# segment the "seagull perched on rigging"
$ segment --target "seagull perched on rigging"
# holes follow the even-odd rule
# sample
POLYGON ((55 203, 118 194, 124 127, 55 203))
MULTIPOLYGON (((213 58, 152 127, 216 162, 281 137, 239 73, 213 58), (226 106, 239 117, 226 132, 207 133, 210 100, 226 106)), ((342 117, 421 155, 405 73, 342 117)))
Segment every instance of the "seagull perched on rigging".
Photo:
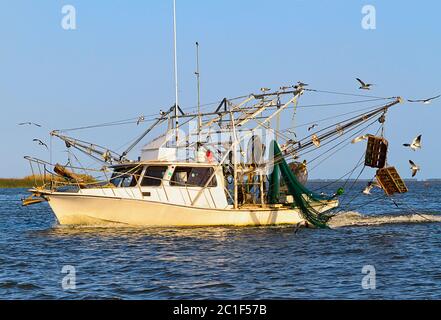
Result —
POLYGON ((45 143, 39 139, 33 139, 33 141, 38 143, 38 144, 47 148, 48 149, 49 149, 46 143, 45 143))
POLYGON ((386 121, 386 116, 383 114, 378 120, 378 121, 380 124, 384 124, 386 121))
POLYGON ((368 135, 364 135, 356 138, 352 140, 352 144, 355 144, 368 139, 370 135, 366 134, 368 135))
POLYGON ((420 135, 414 139, 411 144, 403 144, 404 147, 408 147, 414 151, 416 151, 422 148, 421 142, 422 138, 422 135, 420 135))
POLYGON ((308 131, 310 131, 319 126, 317 125, 319 124, 314 124, 308 128, 308 131))
POLYGON ((304 83, 300 81, 298 81, 296 85, 292 87, 296 90, 303 89, 305 89, 303 88, 309 86, 309 84, 304 83))
POLYGON ((31 125, 39 127, 43 127, 41 125, 36 123, 30 122, 25 122, 17 124, 20 126, 27 125, 31 125))
POLYGON ((343 135, 344 134, 344 130, 341 125, 337 125, 336 128, 337 133, 339 133, 339 135, 343 135))
POLYGON ((369 182, 365 189, 363 190, 363 194, 368 195, 370 195, 372 190, 372 189, 376 187, 381 188, 381 186, 376 182, 369 182))
POLYGON ((136 124, 139 125, 140 123, 145 121, 145 116, 140 116, 138 119, 136 124))
POLYGON ((373 84, 366 83, 359 78, 356 78, 356 79, 361 85, 362 86, 358 89, 365 90, 370 90, 373 85, 373 84))
POLYGON ((287 133, 294 135, 292 136, 297 137, 297 135, 293 130, 289 129, 287 129, 286 132, 289 132, 287 133))
POLYGON ((106 150, 102 155, 103 158, 105 162, 110 162, 108 161, 112 160, 112 156, 110 151, 108 150, 106 150))
POLYGON ((318 136, 314 134, 312 137, 312 142, 318 149, 321 145, 321 141, 318 137, 318 136))
POLYGON ((427 99, 412 100, 408 100, 408 102, 415 103, 422 103, 427 105, 432 103, 432 101, 441 97, 441 95, 438 95, 438 96, 427 99))
POLYGON ((411 166, 410 169, 411 167, 412 173, 412 177, 415 177, 420 170, 421 170, 420 166, 416 165, 412 160, 409 160, 409 162, 411 166))

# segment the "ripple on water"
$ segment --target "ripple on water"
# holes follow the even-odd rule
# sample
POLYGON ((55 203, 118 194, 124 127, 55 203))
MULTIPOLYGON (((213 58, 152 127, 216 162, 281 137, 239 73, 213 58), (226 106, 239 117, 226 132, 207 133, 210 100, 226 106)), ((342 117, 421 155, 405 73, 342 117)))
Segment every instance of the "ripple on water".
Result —
MULTIPOLYGON (((441 298, 441 276, 437 269, 441 261, 440 244, 441 216, 427 213, 422 216, 400 211, 393 211, 385 202, 344 213, 331 221, 332 230, 300 230, 296 234, 293 227, 243 228, 118 228, 114 226, 58 227, 48 206, 42 205, 25 208, 10 203, 25 193, 0 190, 0 204, 0 298, 31 299, 281 299, 360 299, 441 298), (378 290, 368 293, 361 289, 362 269, 366 265, 373 265, 377 268, 378 290), (73 265, 76 271, 76 291, 64 291, 60 284, 66 275, 61 272, 64 265, 73 265)), ((441 188, 431 188, 433 200, 441 198, 441 188)), ((440 211, 441 206, 432 201, 431 207, 440 211)), ((419 199, 410 199, 415 204, 419 199)))

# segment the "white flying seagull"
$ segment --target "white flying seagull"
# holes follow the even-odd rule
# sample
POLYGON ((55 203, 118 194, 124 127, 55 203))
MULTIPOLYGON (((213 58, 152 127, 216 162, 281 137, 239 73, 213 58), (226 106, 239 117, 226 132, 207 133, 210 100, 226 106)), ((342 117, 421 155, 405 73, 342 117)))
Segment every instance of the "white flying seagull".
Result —
POLYGON ((408 100, 408 102, 415 103, 422 103, 427 105, 432 103, 432 101, 441 97, 441 95, 438 95, 438 96, 427 99, 412 100, 408 100))
POLYGON ((356 78, 356 79, 361 85, 362 86, 358 89, 365 90, 370 90, 373 85, 373 84, 366 83, 359 78, 356 78))
POLYGON ((376 182, 370 182, 363 191, 363 194, 368 195, 370 195, 373 188, 377 187, 381 189, 381 186, 376 182))
POLYGON ((411 144, 403 144, 404 147, 408 147, 414 151, 416 151, 422 148, 421 142, 422 138, 422 135, 420 135, 414 139, 411 144))
POLYGON ((417 174, 421 169, 421 167, 417 165, 411 160, 409 160, 409 162, 411 166, 410 169, 411 167, 412 173, 412 177, 415 177, 417 174))
POLYGON ((31 125, 39 127, 43 127, 41 125, 36 123, 30 122, 25 122, 17 124, 20 126, 29 125, 31 125))
POLYGON ((44 146, 47 150, 48 148, 47 144, 42 141, 39 139, 33 139, 33 141, 38 143, 39 145, 44 146))
POLYGON ((269 91, 272 89, 268 88, 266 88, 264 87, 259 90, 264 93, 269 91))

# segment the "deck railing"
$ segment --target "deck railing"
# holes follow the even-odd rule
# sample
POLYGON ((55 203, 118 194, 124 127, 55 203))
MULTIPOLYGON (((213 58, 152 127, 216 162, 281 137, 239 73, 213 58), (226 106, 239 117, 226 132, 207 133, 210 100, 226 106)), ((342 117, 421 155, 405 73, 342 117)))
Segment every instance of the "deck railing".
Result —
MULTIPOLYGON (((168 188, 174 188, 179 189, 187 194, 189 202, 184 204, 190 205, 196 200, 197 196, 192 196, 192 189, 201 187, 173 181, 173 186, 170 185, 170 180, 162 178, 152 177, 143 175, 145 169, 141 171, 139 169, 144 167, 144 164, 135 165, 128 170, 114 173, 111 178, 106 174, 110 171, 104 170, 88 169, 71 166, 64 166, 62 167, 72 173, 72 178, 69 179, 54 172, 56 166, 46 161, 28 156, 25 158, 30 164, 32 174, 35 179, 35 188, 44 189, 52 191, 65 192, 72 191, 80 193, 88 189, 97 189, 101 190, 103 196, 107 196, 110 189, 114 197, 118 196, 116 190, 123 189, 129 198, 137 198, 142 197, 143 191, 143 187, 141 182, 143 178, 161 181, 161 184, 154 189, 162 190, 167 202, 172 199, 168 188), (130 178, 130 186, 124 187, 116 186, 111 182, 122 178, 130 178), (139 193, 139 197, 135 194, 134 189, 138 189, 139 193), (136 179, 136 184, 132 184, 132 179, 136 179), (77 171, 83 171, 83 174, 78 174, 77 171)), ((212 188, 208 187, 201 190, 205 198, 207 206, 210 208, 217 207, 215 198, 212 192, 212 188)))

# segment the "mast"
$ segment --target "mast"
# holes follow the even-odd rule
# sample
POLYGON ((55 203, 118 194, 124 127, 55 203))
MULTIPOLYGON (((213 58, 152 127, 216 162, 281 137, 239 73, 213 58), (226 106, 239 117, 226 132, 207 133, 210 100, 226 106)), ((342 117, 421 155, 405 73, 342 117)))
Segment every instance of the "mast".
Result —
POLYGON ((237 148, 238 138, 236 134, 236 129, 235 120, 233 115, 230 109, 230 118, 232 127, 233 139, 233 144, 231 149, 230 147, 230 152, 233 152, 232 160, 233 162, 233 177, 234 183, 233 181, 234 195, 234 202, 233 206, 235 210, 239 208, 238 197, 238 167, 237 160, 238 162, 237 155, 237 148))
POLYGON ((195 73, 197 78, 197 103, 198 123, 198 144, 200 141, 200 135, 202 123, 201 118, 201 112, 200 93, 200 77, 199 58, 199 44, 200 43, 196 42, 196 67, 197 69, 195 73))
POLYGON ((176 0, 173 0, 173 12, 174 40, 174 67, 175 89, 175 121, 176 139, 176 143, 178 143, 179 121, 179 112, 178 110, 179 106, 178 73, 178 69, 177 48, 177 33, 176 12, 176 0))

